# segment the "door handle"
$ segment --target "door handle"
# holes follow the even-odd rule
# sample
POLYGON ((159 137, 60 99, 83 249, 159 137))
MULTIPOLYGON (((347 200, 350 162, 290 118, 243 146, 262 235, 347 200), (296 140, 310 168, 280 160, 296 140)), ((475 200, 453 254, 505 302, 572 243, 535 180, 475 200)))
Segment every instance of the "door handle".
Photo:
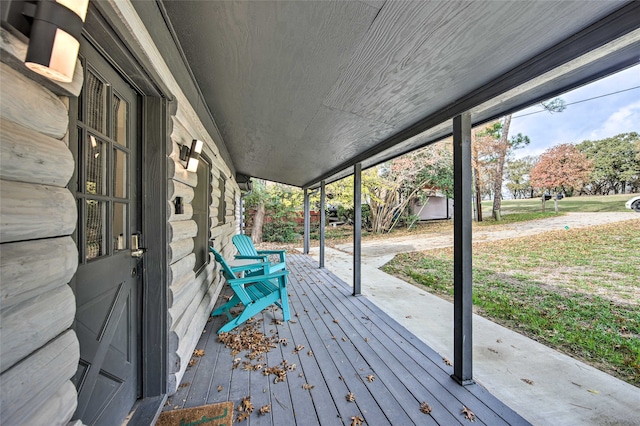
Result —
POLYGON ((141 258, 146 251, 146 248, 140 248, 133 250, 132 248, 131 253, 131 257, 137 258, 141 258))
POLYGON ((141 258, 146 251, 148 249, 140 247, 139 246, 139 242, 140 234, 136 233, 131 235, 131 257, 137 258, 141 258))

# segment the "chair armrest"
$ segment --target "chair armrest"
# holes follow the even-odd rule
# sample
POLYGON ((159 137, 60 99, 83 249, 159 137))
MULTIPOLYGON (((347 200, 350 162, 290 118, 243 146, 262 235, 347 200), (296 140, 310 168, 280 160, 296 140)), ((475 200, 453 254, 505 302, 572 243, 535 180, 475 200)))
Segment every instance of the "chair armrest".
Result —
POLYGON ((268 255, 260 255, 256 256, 252 255, 243 255, 237 254, 236 256, 235 254, 235 259, 263 259, 265 262, 267 257, 268 259, 268 255))
POLYGON ((284 270, 278 272, 262 275, 255 275, 247 277, 231 279, 227 280, 228 284, 232 286, 250 284, 258 282, 275 278, 279 278, 288 275, 290 271, 284 270))
POLYGON ((286 253, 286 250, 258 250, 257 253, 260 254, 267 254, 265 255, 272 254, 279 254, 286 253))
POLYGON ((269 269, 270 263, 268 262, 255 262, 257 263, 252 263, 244 265, 234 266, 230 266, 230 268, 234 273, 239 272, 252 271, 250 270, 261 269, 268 271, 269 269))

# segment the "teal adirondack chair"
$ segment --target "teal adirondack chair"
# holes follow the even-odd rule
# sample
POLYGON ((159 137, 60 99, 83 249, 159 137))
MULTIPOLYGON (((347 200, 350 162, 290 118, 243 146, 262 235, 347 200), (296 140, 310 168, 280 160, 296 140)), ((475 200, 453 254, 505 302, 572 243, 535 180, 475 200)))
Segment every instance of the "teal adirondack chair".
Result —
MULTIPOLYGON (((263 250, 257 251, 250 237, 242 234, 233 235, 232 241, 237 249, 239 254, 235 256, 238 259, 252 259, 268 261, 269 255, 279 255, 279 262, 272 262, 270 265, 270 271, 286 270, 285 255, 286 250, 263 250)), ((251 274, 255 273, 251 270, 251 274)))
POLYGON ((272 271, 268 262, 257 262, 242 266, 232 267, 226 262, 222 255, 210 246, 210 251, 214 254, 216 261, 221 265, 223 274, 234 293, 229 301, 212 312, 210 316, 217 316, 225 313, 229 321, 219 329, 217 333, 229 332, 274 303, 282 309, 284 321, 288 321, 290 317, 290 311, 288 303, 287 284, 287 276, 289 272, 285 270, 272 271), (241 303, 244 307, 242 312, 235 317, 231 315, 230 310, 241 303), (245 272, 251 270, 253 274, 238 278, 235 274, 245 272))

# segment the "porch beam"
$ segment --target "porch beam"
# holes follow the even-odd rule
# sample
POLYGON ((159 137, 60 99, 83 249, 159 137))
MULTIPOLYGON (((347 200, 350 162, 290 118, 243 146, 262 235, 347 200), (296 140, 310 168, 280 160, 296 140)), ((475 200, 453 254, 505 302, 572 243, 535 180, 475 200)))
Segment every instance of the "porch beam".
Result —
POLYGON ((471 117, 469 112, 456 116, 453 121, 454 198, 455 202, 454 215, 454 372, 452 376, 458 383, 464 386, 473 383, 472 370, 472 203, 471 150, 471 117))
POLYGON ((303 219, 304 227, 304 243, 303 254, 309 254, 310 242, 310 198, 309 189, 305 187, 304 192, 304 215, 303 219))
POLYGON ((361 294, 361 232, 362 216, 361 193, 361 185, 362 181, 361 176, 361 163, 356 163, 354 166, 354 227, 353 270, 353 295, 355 296, 361 294))
POLYGON ((320 187, 320 217, 319 240, 319 267, 324 269, 325 261, 325 222, 326 218, 325 216, 326 204, 325 181, 323 180, 320 187))

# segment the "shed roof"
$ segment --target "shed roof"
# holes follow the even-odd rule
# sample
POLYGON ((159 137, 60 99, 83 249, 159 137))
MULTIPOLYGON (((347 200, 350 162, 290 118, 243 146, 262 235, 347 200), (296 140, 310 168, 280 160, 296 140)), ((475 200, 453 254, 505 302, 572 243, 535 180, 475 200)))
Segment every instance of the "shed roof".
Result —
POLYGON ((469 110, 474 124, 504 115, 638 63, 640 56, 640 2, 614 1, 572 1, 554 2, 532 1, 255 1, 185 1, 157 0, 205 103, 204 107, 215 121, 237 172, 302 187, 314 187, 322 179, 329 181, 351 174, 350 166, 360 161, 365 168, 445 137, 451 133, 450 118, 469 110))

